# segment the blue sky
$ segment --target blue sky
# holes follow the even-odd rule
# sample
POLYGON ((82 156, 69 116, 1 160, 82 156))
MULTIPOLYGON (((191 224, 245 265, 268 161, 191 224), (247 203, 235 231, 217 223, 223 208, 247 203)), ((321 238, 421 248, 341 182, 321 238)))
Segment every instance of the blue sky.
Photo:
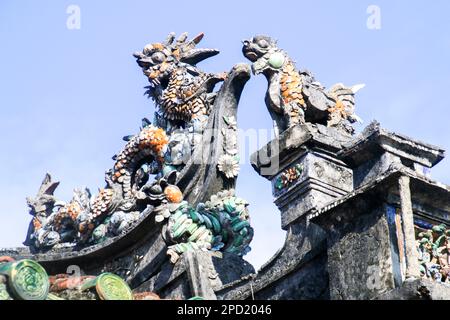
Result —
MULTIPOLYGON (((256 34, 268 34, 278 39, 278 43, 297 61, 297 67, 310 69, 322 84, 329 86, 337 82, 349 84, 366 83, 366 87, 357 95, 357 113, 367 123, 376 118, 386 128, 450 149, 449 100, 447 93, 450 86, 450 32, 449 23, 450 2, 445 0, 427 2, 362 0, 322 1, 86 1, 4 1, 0 1, 0 120, 0 136, 2 179, 0 185, 0 247, 18 246, 24 240, 29 220, 25 197, 35 194, 45 173, 50 171, 61 183, 56 193, 59 198, 69 201, 74 187, 86 185, 95 191, 104 185, 104 171, 112 166, 111 156, 123 147, 122 136, 137 132, 142 117, 151 117, 154 110, 152 103, 142 95, 147 82, 131 54, 150 42, 162 41, 170 31, 189 32, 192 37, 202 31, 206 34, 201 46, 221 49, 221 54, 198 65, 205 70, 215 72, 229 70, 235 63, 244 62, 240 40, 256 34), (81 11, 81 27, 78 31, 66 28, 67 8, 70 4, 78 5, 81 11), (381 30, 367 29, 367 8, 371 5, 379 6, 381 15, 381 30)), ((273 204, 269 182, 258 176, 248 164, 243 164, 238 182, 238 194, 249 201, 255 234, 252 251, 246 258, 257 267, 269 259, 285 242, 278 211, 273 204)), ((263 101, 266 88, 265 78, 253 76, 243 92, 238 117, 238 126, 243 129, 271 129, 271 122, 263 101)), ((433 178, 450 184, 450 163, 444 159, 432 172, 433 178)))

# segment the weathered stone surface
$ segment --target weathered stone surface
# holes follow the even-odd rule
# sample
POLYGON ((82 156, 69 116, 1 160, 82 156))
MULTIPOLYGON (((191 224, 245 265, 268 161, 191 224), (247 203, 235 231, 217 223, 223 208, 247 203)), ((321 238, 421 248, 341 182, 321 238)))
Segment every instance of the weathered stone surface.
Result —
POLYGON ((215 291, 220 291, 223 287, 255 273, 254 268, 247 262, 240 257, 234 254, 226 253, 194 251, 190 251, 184 258, 180 260, 174 265, 168 262, 164 263, 160 270, 144 281, 135 289, 135 292, 144 292, 148 291, 155 292, 163 298, 177 298, 186 299, 195 296, 200 296, 206 299, 216 299, 216 295, 215 291))
POLYGON ((223 146, 224 137, 223 132, 224 124, 223 117, 232 117, 237 118, 237 110, 242 91, 245 85, 250 78, 250 67, 246 64, 241 63, 234 66, 228 76, 218 93, 209 122, 202 137, 201 142, 195 150, 186 166, 182 171, 177 181, 177 185, 181 188, 186 195, 186 199, 189 203, 196 204, 202 201, 207 201, 212 195, 224 190, 234 188, 236 179, 229 179, 220 174, 217 166, 220 156, 225 153, 223 146))
POLYGON ((257 275, 251 275, 225 286, 217 291, 216 294, 219 299, 277 299, 282 296, 284 300, 291 293, 296 293, 288 299, 322 299, 328 295, 328 275, 326 271, 326 265, 324 262, 326 249, 325 234, 320 228, 313 224, 307 224, 303 218, 303 221, 289 226, 284 246, 258 271, 257 275), (301 288, 304 283, 306 288, 301 288), (276 291, 273 287, 277 287, 276 291))
MULTIPOLYGON (((364 215, 357 217, 350 217, 352 226, 347 226, 348 230, 342 229, 338 239, 334 239, 328 245, 328 269, 330 280, 330 295, 331 299, 369 299, 388 289, 394 288, 394 284, 387 223, 385 219, 383 210, 378 209, 378 212, 370 212, 374 216, 364 215)), ((344 216, 342 222, 344 224, 350 223, 344 216)), ((338 225, 335 229, 341 229, 338 225)))
POLYGON ((353 169, 354 185, 355 188, 371 182, 378 178, 382 173, 386 172, 396 165, 401 167, 401 160, 399 157, 392 154, 388 152, 384 152, 380 154, 380 155, 362 163, 358 166, 353 169))
POLYGON ((262 176, 270 179, 299 156, 302 152, 310 149, 314 147, 319 148, 325 151, 333 153, 338 151, 342 148, 344 144, 350 142, 350 137, 342 134, 334 128, 329 128, 320 124, 307 124, 301 125, 297 125, 283 132, 278 138, 271 141, 251 156, 251 163, 254 169, 262 176))
POLYGON ((391 290, 385 293, 381 294, 374 299, 381 300, 450 300, 450 287, 448 284, 438 283, 424 279, 411 279, 404 282, 401 287, 391 290))
POLYGON ((186 272, 185 259, 181 259, 174 265, 169 262, 166 262, 162 265, 160 270, 155 273, 145 281, 141 281, 138 287, 133 290, 135 293, 148 292, 154 292, 164 299, 186 299, 191 297, 192 293, 189 281, 186 272))
POLYGON ((381 183, 373 183, 357 190, 326 206, 316 213, 309 216, 311 222, 316 223, 324 229, 327 234, 328 270, 330 278, 330 299, 371 299, 379 294, 395 287, 393 265, 400 262, 394 260, 391 249, 392 240, 389 231, 385 204, 392 186, 397 186, 398 175, 392 174, 384 177, 381 183))
POLYGON ((407 279, 407 272, 413 276, 418 274, 418 263, 414 260, 415 254, 407 253, 406 246, 412 246, 415 250, 415 238, 407 240, 406 232, 411 232, 410 228, 402 223, 402 211, 407 211, 407 205, 402 209, 401 194, 407 204, 409 197, 414 216, 425 217, 431 221, 435 219, 442 222, 442 210, 438 207, 447 208, 450 200, 448 188, 436 183, 410 169, 401 166, 382 174, 374 181, 327 205, 316 213, 309 215, 311 221, 323 227, 327 233, 328 241, 328 270, 330 277, 330 298, 335 299, 372 299, 383 293, 396 288, 400 288, 407 279), (405 183, 399 184, 399 178, 408 176, 411 193, 405 192, 405 183), (394 208, 393 216, 387 208, 394 208), (432 205, 432 197, 437 202, 432 205), (379 206, 386 202, 385 208, 379 206), (408 258, 410 263, 408 272, 408 258), (416 211, 418 207, 422 211, 416 211))
POLYGON ((378 122, 373 122, 357 137, 353 140, 344 144, 343 149, 337 153, 338 157, 354 169, 355 188, 374 179, 380 174, 386 171, 393 165, 401 164, 421 174, 425 174, 423 167, 432 167, 441 161, 444 157, 445 151, 439 147, 424 143, 396 133, 390 132, 382 128, 378 122))
POLYGON ((278 174, 272 179, 273 193, 276 197, 275 202, 281 212, 282 228, 285 229, 294 221, 311 210, 320 208, 327 203, 353 190, 353 178, 352 171, 339 161, 334 159, 327 155, 316 151, 313 151, 303 154, 300 159, 292 164, 300 165, 303 169, 302 174, 293 182, 289 186, 279 189, 276 184, 280 178, 278 174))
POLYGON ((190 282, 191 288, 192 296, 198 296, 203 298, 207 300, 216 300, 216 296, 213 289, 211 285, 210 278, 217 276, 215 275, 211 269, 211 258, 209 254, 205 252, 195 251, 187 251, 185 257, 186 261, 185 265, 188 278, 190 282))
POLYGON ((340 157, 346 159, 356 166, 363 162, 373 158, 383 150, 394 154, 402 158, 402 160, 408 160, 422 164, 424 166, 431 167, 435 165, 443 159, 445 155, 445 150, 436 146, 415 140, 407 136, 391 132, 382 128, 378 122, 374 121, 353 141, 347 143, 339 154, 340 157))
POLYGON ((398 189, 400 196, 401 216, 405 255, 406 264, 405 277, 407 279, 413 277, 420 277, 419 266, 419 258, 415 242, 415 236, 414 223, 410 185, 410 177, 406 175, 399 176, 398 185, 399 183, 398 189))
POLYGON ((327 274, 327 257, 326 252, 322 252, 311 260, 300 266, 302 267, 288 274, 280 280, 272 282, 267 286, 254 294, 255 299, 262 300, 328 300, 330 297, 329 290, 329 286, 327 274))
POLYGON ((282 228, 286 230, 290 224, 303 215, 314 209, 318 209, 327 203, 353 190, 353 181, 352 170, 336 157, 335 153, 341 149, 344 143, 348 142, 349 138, 333 128, 329 128, 320 124, 306 124, 292 127, 281 134, 279 138, 270 142, 260 150, 252 155, 252 165, 257 172, 271 181, 276 204, 281 212, 282 228), (301 169, 294 178, 290 172, 294 168, 301 169))

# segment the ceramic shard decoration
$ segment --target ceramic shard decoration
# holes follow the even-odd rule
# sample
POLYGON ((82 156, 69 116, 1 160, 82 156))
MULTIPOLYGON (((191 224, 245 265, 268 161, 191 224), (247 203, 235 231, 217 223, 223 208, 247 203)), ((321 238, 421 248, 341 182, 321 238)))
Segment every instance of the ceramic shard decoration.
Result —
POLYGON ((450 229, 444 224, 434 225, 419 219, 415 219, 416 243, 416 247, 419 253, 420 271, 422 277, 433 280, 434 281, 448 283, 450 282, 450 229))
POLYGON ((210 200, 205 203, 200 203, 195 209, 186 203, 181 203, 170 216, 168 224, 167 238, 176 244, 169 246, 168 252, 171 257, 172 262, 176 262, 181 254, 190 249, 198 249, 228 252, 243 255, 250 251, 249 244, 253 237, 253 230, 250 226, 249 212, 247 207, 248 203, 244 200, 236 197, 233 190, 224 191, 212 196, 210 200))
POLYGON ((336 127, 346 133, 353 134, 354 130, 350 124, 360 120, 354 111, 355 102, 354 97, 355 93, 365 85, 358 85, 347 87, 340 83, 333 86, 327 91, 314 77, 310 72, 297 70, 294 62, 287 53, 279 48, 276 41, 269 36, 259 35, 248 40, 244 40, 242 49, 244 56, 252 62, 252 69, 254 74, 264 74, 269 84, 265 99, 267 107, 273 120, 276 133, 280 133, 293 126, 307 122, 326 124, 330 127, 336 127))
POLYGON ((105 173, 105 184, 94 195, 86 188, 74 188, 72 200, 62 202, 54 195, 59 183, 46 174, 36 195, 26 199, 32 217, 24 247, 0 249, 0 300, 188 300, 193 300, 360 299, 450 299, 449 281, 450 277, 450 187, 431 179, 428 171, 445 157, 444 149, 383 129, 376 120, 355 136, 352 123, 360 120, 355 113, 355 93, 364 85, 348 86, 337 84, 326 90, 309 72, 297 69, 291 57, 269 36, 256 36, 243 42, 243 53, 253 64, 235 64, 228 73, 209 73, 197 66, 203 60, 218 54, 218 50, 197 48, 204 34, 189 38, 185 33, 176 38, 171 32, 165 41, 148 44, 134 55, 148 85, 145 90, 156 106, 153 119, 143 118, 138 129, 132 134, 124 132, 124 146, 113 158, 112 167, 105 173), (279 134, 251 156, 251 166, 270 183, 282 230, 286 231, 286 242, 258 272, 242 257, 249 251, 254 232, 250 222, 249 203, 235 192, 240 163, 238 140, 237 109, 242 91, 253 68, 254 74, 263 73, 267 79, 266 105, 279 134))
MULTIPOLYGON (((113 157, 114 166, 106 172, 106 184, 95 196, 86 188, 75 189, 73 199, 66 203, 57 200, 54 194, 59 182, 54 182, 49 174, 46 175, 36 196, 27 199, 32 219, 25 244, 38 253, 56 248, 73 247, 75 251, 123 234, 136 225, 144 213, 152 211, 157 223, 168 223, 172 229, 168 251, 175 263, 175 257, 189 249, 220 250, 223 246, 227 251, 245 254, 249 249, 248 244, 254 234, 248 224, 248 212, 227 211, 218 208, 209 208, 208 212, 198 212, 200 219, 181 223, 176 219, 184 217, 214 194, 232 189, 239 171, 236 113, 240 94, 249 77, 249 67, 237 64, 229 73, 207 73, 196 67, 203 60, 219 53, 214 49, 200 49, 196 47, 204 36, 200 34, 189 41, 185 32, 176 39, 174 34, 170 34, 165 42, 146 45, 142 51, 133 54, 150 84, 145 93, 154 100, 156 108, 153 124, 145 117, 138 133, 124 137, 126 143, 123 149, 113 157), (245 227, 221 232, 223 224, 228 224, 230 219, 237 223, 245 221, 245 227), (192 188, 197 189, 203 186, 203 192, 192 194, 192 188), (225 82, 218 91, 213 91, 217 83, 225 82), (190 235, 187 240, 184 234, 189 231, 190 235), (187 223, 194 223, 188 228, 187 223)), ((234 200, 234 193, 227 196, 234 200)))

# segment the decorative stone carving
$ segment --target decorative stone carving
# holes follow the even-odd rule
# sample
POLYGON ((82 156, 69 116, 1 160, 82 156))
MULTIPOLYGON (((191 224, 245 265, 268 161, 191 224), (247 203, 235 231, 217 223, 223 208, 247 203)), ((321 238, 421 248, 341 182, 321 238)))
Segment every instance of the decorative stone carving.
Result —
POLYGON ((420 272, 422 277, 436 281, 450 283, 450 229, 445 224, 433 225, 419 219, 415 219, 416 241, 416 247, 419 253, 420 272))
MULTIPOLYGON (((234 196, 233 186, 239 171, 239 163, 237 141, 237 125, 235 116, 240 93, 248 77, 247 69, 240 65, 235 66, 230 73, 213 74, 204 72, 195 66, 201 61, 218 53, 216 49, 199 49, 195 47, 203 37, 203 33, 188 41, 186 32, 177 39, 171 32, 165 42, 146 45, 142 51, 134 54, 139 65, 150 82, 146 92, 154 101, 157 106, 153 125, 146 117, 142 121, 142 126, 137 134, 123 137, 126 144, 122 151, 113 157, 114 167, 105 173, 106 186, 92 199, 89 189, 75 189, 73 199, 68 203, 58 202, 53 194, 59 182, 53 182, 51 176, 47 174, 36 197, 27 199, 33 218, 25 244, 36 251, 44 251, 62 247, 72 247, 76 250, 84 247, 101 243, 108 239, 124 234, 140 221, 143 214, 152 209, 157 223, 167 224, 163 232, 167 231, 168 251, 175 263, 179 255, 190 249, 221 250, 244 255, 249 249, 248 245, 254 233, 250 226, 246 202, 234 196), (201 153, 207 139, 222 142, 213 146, 210 153, 217 158, 199 159, 213 162, 224 178, 212 177, 204 184, 214 186, 203 193, 204 197, 213 190, 221 191, 205 204, 199 202, 190 204, 184 201, 183 191, 176 184, 187 186, 181 182, 187 178, 193 181, 205 171, 210 163, 196 162, 199 152, 194 153, 199 145, 201 153), (225 80, 223 88, 217 92, 213 92, 215 85, 225 80), (222 122, 215 121, 220 117, 222 122)), ((189 189, 186 196, 191 196, 189 189)))
POLYGON ((254 63, 252 67, 254 74, 264 74, 269 84, 266 96, 266 105, 274 121, 275 133, 280 133, 293 126, 307 122, 320 123, 325 124, 330 127, 335 127, 348 134, 353 134, 354 130, 351 124, 361 120, 354 112, 355 105, 354 94, 365 85, 358 85, 347 87, 340 83, 332 86, 328 92, 314 77, 309 71, 298 71, 293 60, 283 50, 279 49, 276 41, 268 36, 258 35, 250 39, 243 41, 243 55, 254 63))
POLYGON ((275 183, 275 188, 278 192, 279 191, 289 186, 297 180, 298 180, 303 172, 304 169, 302 164, 295 164, 295 165, 287 169, 286 169, 276 178, 275 183))
POLYGON ((238 198, 234 195, 234 190, 228 190, 212 196, 205 204, 201 203, 194 209, 186 203, 180 204, 170 216, 167 228, 167 237, 171 242, 178 243, 169 247, 168 253, 171 257, 171 260, 174 264, 178 259, 180 254, 191 249, 198 249, 229 252, 244 255, 250 250, 249 244, 253 237, 253 230, 250 226, 249 214, 247 208, 248 204, 245 200, 238 198), (182 239, 188 239, 184 242, 182 239))
POLYGON ((224 140, 223 145, 224 153, 219 159, 218 167, 219 171, 223 174, 228 178, 232 178, 237 177, 240 169, 239 162, 238 150, 237 141, 237 124, 236 120, 233 116, 229 117, 224 116, 223 120, 226 124, 228 126, 222 129, 223 133, 224 140))
POLYGON ((252 61, 254 74, 263 73, 269 81, 266 103, 280 134, 252 156, 252 165, 258 173, 271 181, 276 204, 281 212, 282 226, 287 232, 285 245, 257 272, 241 257, 248 251, 253 235, 246 201, 237 197, 233 190, 239 170, 236 115, 240 95, 251 71, 247 65, 238 64, 227 74, 211 74, 198 69, 197 62, 216 54, 217 50, 196 48, 204 34, 188 40, 185 33, 177 39, 171 33, 165 43, 152 43, 134 55, 150 83, 146 93, 155 101, 157 109, 152 123, 144 117, 138 133, 123 137, 127 144, 114 158, 114 166, 105 174, 106 185, 93 198, 87 188, 75 189, 73 199, 66 203, 56 200, 54 192, 59 183, 46 176, 36 196, 27 199, 32 219, 25 244, 30 247, 1 250, 0 263, 0 300, 21 299, 134 299, 138 300, 179 299, 314 299, 447 298, 450 267, 449 236, 450 188, 429 178, 422 169, 437 164, 444 156, 444 150, 382 129, 376 121, 354 139, 351 124, 359 119, 354 113, 354 94, 361 86, 346 87, 339 84, 326 91, 309 72, 297 70, 288 55, 269 37, 259 36, 244 42, 244 55, 252 61), (66 274, 68 266, 74 264, 92 276, 66 274), (22 259, 36 259, 52 276, 46 277, 36 262, 22 259), (223 85, 215 92, 214 85, 223 81, 223 85))

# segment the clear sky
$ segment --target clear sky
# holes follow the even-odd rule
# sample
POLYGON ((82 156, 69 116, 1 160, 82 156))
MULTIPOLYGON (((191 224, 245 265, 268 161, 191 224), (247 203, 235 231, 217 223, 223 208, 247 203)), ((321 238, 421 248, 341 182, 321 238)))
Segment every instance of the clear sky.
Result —
MULTIPOLYGON (((357 95, 357 113, 367 124, 374 119, 379 120, 383 127, 450 149, 450 99, 447 94, 450 87, 450 4, 449 0, 419 1, 344 0, 338 1, 101 1, 15 1, 1 0, 0 5, 0 145, 1 149, 0 166, 2 170, 0 186, 0 247, 18 246, 24 240, 29 220, 25 197, 35 195, 46 171, 62 182, 56 193, 61 200, 71 200, 72 188, 86 185, 95 193, 98 187, 104 186, 104 171, 112 166, 111 156, 123 147, 122 136, 137 132, 142 117, 152 117, 154 106, 143 95, 143 87, 148 83, 131 54, 148 43, 162 41, 170 31, 189 32, 191 36, 204 31, 202 46, 221 49, 221 54, 198 65, 205 70, 215 72, 229 70, 233 64, 246 61, 241 52, 241 39, 264 33, 277 38, 280 47, 285 49, 297 62, 297 67, 311 70, 320 82, 328 87, 337 82, 349 84, 364 83, 368 85, 357 95), (80 29, 67 28, 67 7, 75 4, 80 10, 80 29), (373 8, 379 10, 381 20, 372 20, 373 8)), ((237 189, 238 195, 249 200, 255 235, 252 252, 246 258, 257 267, 269 259, 283 244, 285 233, 281 230, 278 210, 273 204, 269 182, 257 175, 248 163, 242 166, 237 189)), ((243 129, 271 129, 271 121, 263 101, 266 88, 265 78, 261 76, 251 78, 243 93, 238 116, 238 126, 243 129)), ((444 159, 432 172, 433 178, 450 184, 450 162, 444 159)))

